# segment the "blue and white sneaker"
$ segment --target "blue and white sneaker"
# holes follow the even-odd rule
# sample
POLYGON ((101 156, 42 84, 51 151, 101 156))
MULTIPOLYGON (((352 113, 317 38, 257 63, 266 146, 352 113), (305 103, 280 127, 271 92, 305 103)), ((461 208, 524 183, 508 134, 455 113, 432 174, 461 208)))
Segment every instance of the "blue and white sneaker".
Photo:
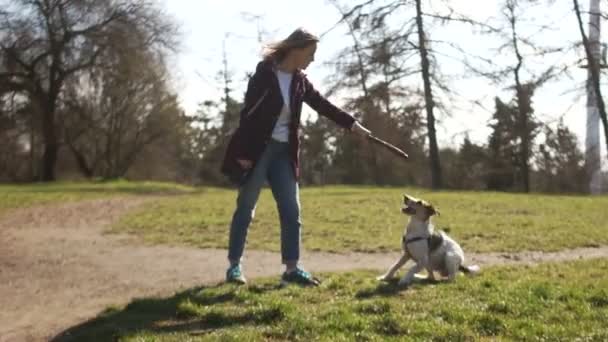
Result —
POLYGON ((284 272, 281 278, 281 285, 285 286, 291 283, 306 286, 319 286, 321 282, 318 278, 313 277, 309 272, 307 272, 300 268, 296 268, 296 269, 290 272, 284 272))
POLYGON ((240 264, 238 264, 229 267, 226 273, 226 282, 231 283, 241 284, 246 284, 246 279, 242 273, 240 264))

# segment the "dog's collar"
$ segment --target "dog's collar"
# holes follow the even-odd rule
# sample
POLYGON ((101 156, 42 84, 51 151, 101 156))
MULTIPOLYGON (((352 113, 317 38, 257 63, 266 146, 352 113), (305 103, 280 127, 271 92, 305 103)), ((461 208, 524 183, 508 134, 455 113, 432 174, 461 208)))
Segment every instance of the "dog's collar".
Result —
POLYGON ((442 244, 443 240, 443 236, 441 232, 435 231, 429 236, 427 237, 420 236, 407 239, 406 240, 406 236, 403 236, 403 242, 406 246, 406 249, 408 244, 419 241, 425 240, 428 242, 430 251, 434 251, 436 249, 442 244))
POLYGON ((426 240, 430 238, 428 237, 415 237, 408 239, 406 239, 406 236, 403 236, 403 240, 405 244, 409 244, 415 242, 423 240, 426 240))

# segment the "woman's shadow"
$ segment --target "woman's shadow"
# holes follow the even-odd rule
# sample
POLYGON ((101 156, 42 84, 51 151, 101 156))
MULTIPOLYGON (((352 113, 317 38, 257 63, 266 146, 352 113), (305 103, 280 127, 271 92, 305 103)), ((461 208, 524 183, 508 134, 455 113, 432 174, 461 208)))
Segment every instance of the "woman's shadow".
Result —
POLYGON ((265 284, 246 287, 223 285, 191 288, 168 298, 148 298, 136 299, 121 309, 107 309, 94 318, 61 332, 50 340, 54 342, 77 341, 112 341, 133 333, 144 331, 160 333, 180 332, 195 335, 208 333, 221 328, 238 325, 266 325, 282 319, 284 315, 279 308, 269 308, 262 310, 249 310, 245 307, 237 312, 225 313, 221 310, 211 310, 207 313, 196 313, 184 308, 184 303, 200 307, 212 308, 216 305, 230 304, 241 305, 238 296, 239 291, 250 292, 254 294, 261 294, 279 289, 279 285, 265 284), (224 291, 212 291, 220 288, 224 291))

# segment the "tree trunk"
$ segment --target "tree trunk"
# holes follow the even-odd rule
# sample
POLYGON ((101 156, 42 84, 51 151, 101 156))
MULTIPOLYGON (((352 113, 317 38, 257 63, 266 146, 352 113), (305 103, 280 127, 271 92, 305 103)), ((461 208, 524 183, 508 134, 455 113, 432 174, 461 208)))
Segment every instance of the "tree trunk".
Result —
POLYGON ((605 105, 600 86, 600 62, 594 58, 589 41, 585 33, 578 0, 573 0, 575 11, 577 18, 579 29, 583 42, 584 48, 588 63, 589 73, 590 71, 592 85, 595 91, 596 99, 600 117, 604 130, 605 142, 608 149, 608 120, 605 105))
POLYGON ((416 0, 416 19, 419 43, 419 48, 421 60, 422 74, 424 86, 425 104, 427 116, 427 125, 429 145, 431 176, 431 185, 433 189, 438 189, 442 188, 442 180, 440 160, 436 135, 435 121, 434 112, 433 114, 434 104, 430 76, 430 65, 428 56, 428 52, 426 48, 426 39, 423 24, 421 5, 421 0, 416 0))
POLYGON ((43 116, 42 120, 43 128, 42 126, 44 149, 42 159, 41 181, 46 182, 55 181, 55 168, 59 147, 55 129, 55 119, 54 106, 49 107, 47 104, 47 107, 42 109, 43 116))
POLYGON ((521 89, 521 85, 518 84, 517 98, 519 114, 519 128, 521 135, 520 134, 521 141, 519 154, 520 162, 520 174, 522 182, 523 191, 527 194, 530 190, 530 183, 529 179, 530 169, 529 163, 530 155, 529 157, 530 142, 528 122, 528 116, 530 113, 526 110, 527 106, 526 98, 524 98, 530 94, 525 94, 521 89))
POLYGON ((36 156, 36 144, 35 135, 36 135, 34 123, 35 121, 35 115, 33 112, 30 116, 29 128, 30 130, 30 161, 29 159, 30 165, 30 180, 35 181, 39 180, 39 177, 37 165, 38 160, 36 156))
MULTIPOLYGON (((606 145, 608 149, 608 120, 604 102, 600 86, 600 62, 594 55, 592 48, 597 48, 596 46, 592 47, 591 44, 597 44, 597 42, 590 42, 584 30, 579 4, 577 0, 573 0, 576 15, 585 53, 587 60, 588 79, 587 83, 588 93, 588 112, 592 107, 592 101, 595 100, 596 109, 603 126, 606 145)), ((588 114, 587 124, 586 163, 587 174, 590 179, 589 193, 596 194, 601 192, 601 167, 599 139, 597 128, 593 127, 597 121, 588 114), (597 142, 598 146, 593 146, 597 142)), ((591 4, 590 8, 590 12, 600 10, 591 4)), ((595 22, 592 17, 590 27, 595 22)), ((592 15, 601 15, 598 13, 589 13, 592 15)), ((600 21, 597 17, 597 22, 598 26, 600 21)), ((598 32, 601 28, 597 27, 598 32)))
POLYGON ((515 49, 518 60, 518 64, 514 70, 514 75, 516 86, 516 93, 518 112, 517 134, 521 139, 519 150, 519 171, 522 183, 523 192, 528 193, 530 190, 530 185, 529 176, 530 172, 529 161, 530 137, 528 120, 531 110, 528 98, 531 94, 524 89, 521 83, 519 74, 523 62, 523 58, 520 54, 514 34, 515 49))
POLYGON ((88 179, 92 178, 94 173, 92 168, 88 163, 85 156, 72 144, 69 144, 71 150, 75 158, 80 171, 84 177, 88 178, 88 179))

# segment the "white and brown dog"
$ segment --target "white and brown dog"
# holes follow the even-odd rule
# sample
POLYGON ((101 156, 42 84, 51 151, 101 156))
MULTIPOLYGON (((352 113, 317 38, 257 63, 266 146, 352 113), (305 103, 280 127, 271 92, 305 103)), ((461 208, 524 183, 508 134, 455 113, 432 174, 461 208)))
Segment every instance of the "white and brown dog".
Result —
POLYGON ((402 238, 403 256, 383 275, 377 279, 386 281, 392 278, 398 270, 411 258, 416 263, 399 281, 399 286, 407 286, 411 284, 416 274, 424 269, 427 271, 429 280, 435 281, 434 272, 438 272, 442 277, 446 277, 450 281, 454 280, 459 271, 471 274, 479 273, 479 266, 464 266, 465 257, 461 246, 442 231, 436 232, 430 218, 439 213, 430 203, 404 194, 402 212, 410 217, 402 238))

